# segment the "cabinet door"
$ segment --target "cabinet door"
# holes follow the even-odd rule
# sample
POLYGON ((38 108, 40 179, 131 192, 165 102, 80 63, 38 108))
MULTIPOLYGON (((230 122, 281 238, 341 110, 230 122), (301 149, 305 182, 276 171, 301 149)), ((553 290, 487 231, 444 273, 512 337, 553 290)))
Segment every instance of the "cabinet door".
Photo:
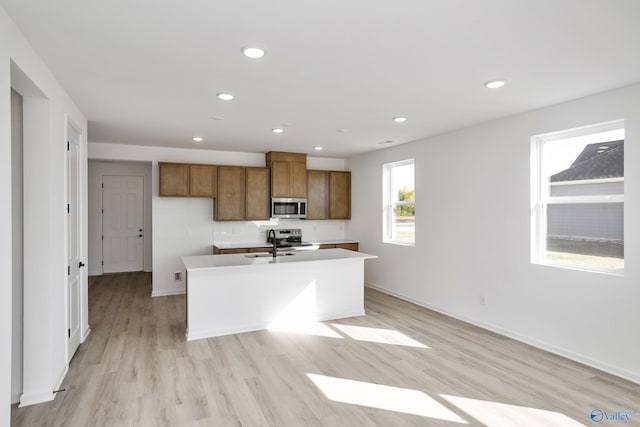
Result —
POLYGON ((162 197, 184 197, 188 196, 188 177, 189 175, 188 164, 174 163, 159 163, 159 195, 162 197))
POLYGON ((233 220, 238 221, 244 220, 245 210, 245 168, 237 166, 217 166, 217 196, 214 205, 214 220, 221 221, 233 220))
POLYGON ((271 168, 271 197, 289 197, 289 182, 290 178, 289 169, 289 162, 281 161, 272 161, 270 166, 271 168))
POLYGON ((329 219, 351 219, 351 172, 341 172, 329 171, 329 219))
POLYGON ((307 173, 307 219, 328 219, 328 171, 308 170, 307 173))
POLYGON ((336 248, 336 245, 334 244, 320 244, 319 247, 319 249, 327 249, 336 248))
POLYGON ((289 191, 290 197, 299 198, 303 198, 307 197, 307 176, 306 163, 296 162, 289 162, 289 191))
POLYGON ((269 177, 270 171, 268 168, 259 168, 247 167, 246 170, 245 217, 246 220, 268 220, 270 217, 270 181, 269 177))
POLYGON ((193 197, 216 197, 216 166, 210 165, 201 165, 191 164, 189 167, 189 195, 193 197))

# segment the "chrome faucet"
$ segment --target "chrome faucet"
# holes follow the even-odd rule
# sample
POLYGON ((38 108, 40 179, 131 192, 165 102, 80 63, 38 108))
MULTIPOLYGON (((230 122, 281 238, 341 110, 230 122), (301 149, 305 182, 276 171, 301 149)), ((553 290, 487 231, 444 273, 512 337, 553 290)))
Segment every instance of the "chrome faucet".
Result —
POLYGON ((268 232, 268 242, 269 240, 271 241, 273 245, 272 254, 274 260, 276 260, 277 256, 277 248, 276 233, 274 229, 270 229, 268 232))

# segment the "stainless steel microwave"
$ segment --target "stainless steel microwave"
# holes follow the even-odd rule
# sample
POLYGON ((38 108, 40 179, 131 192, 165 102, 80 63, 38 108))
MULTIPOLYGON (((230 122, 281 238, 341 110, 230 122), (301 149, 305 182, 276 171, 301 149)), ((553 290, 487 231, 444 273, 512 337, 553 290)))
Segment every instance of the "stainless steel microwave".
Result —
POLYGON ((307 199, 303 198, 271 198, 271 218, 306 218, 307 199))

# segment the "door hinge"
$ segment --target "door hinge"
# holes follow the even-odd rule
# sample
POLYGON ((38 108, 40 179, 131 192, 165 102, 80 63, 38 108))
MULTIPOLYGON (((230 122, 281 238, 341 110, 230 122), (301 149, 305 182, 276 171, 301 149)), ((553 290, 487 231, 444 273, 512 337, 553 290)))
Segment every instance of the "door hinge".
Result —
POLYGON ((68 330, 68 338, 70 338, 71 334, 70 327, 68 330))
POLYGON ((70 211, 70 204, 67 204, 67 212, 69 215, 70 211))
POLYGON ((67 141, 67 151, 70 151, 70 143, 71 142, 67 141))
POLYGON ((101 239, 102 240, 104 240, 104 236, 102 234, 101 239))
POLYGON ((104 265, 104 261, 101 261, 101 265, 104 265))
POLYGON ((72 267, 68 266, 68 274, 70 277, 70 268, 72 267))
POLYGON ((101 209, 101 213, 104 214, 104 209, 101 209))
POLYGON ((104 188, 104 183, 103 184, 102 182, 101 187, 104 188))

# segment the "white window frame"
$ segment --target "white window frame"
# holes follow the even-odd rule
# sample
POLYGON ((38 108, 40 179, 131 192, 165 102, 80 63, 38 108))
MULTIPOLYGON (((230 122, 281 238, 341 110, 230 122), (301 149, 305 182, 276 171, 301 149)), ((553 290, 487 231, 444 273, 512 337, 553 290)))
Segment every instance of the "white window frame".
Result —
POLYGON ((386 243, 404 246, 415 246, 416 237, 414 232, 414 238, 413 242, 393 240, 393 214, 395 206, 409 206, 413 205, 415 210, 415 201, 396 201, 393 193, 392 168, 409 165, 414 165, 414 190, 415 188, 415 159, 408 159, 406 160, 383 164, 383 238, 383 242, 386 243))
MULTIPOLYGON (((624 203, 624 195, 557 196, 552 198, 549 194, 549 184, 542 181, 542 171, 543 147, 545 143, 550 142, 605 132, 624 129, 624 120, 615 120, 615 121, 533 136, 531 140, 531 263, 570 269, 608 274, 620 276, 624 276, 624 268, 613 268, 584 264, 550 260, 546 258, 547 218, 547 206, 555 204, 624 203)), ((589 180, 584 183, 625 181, 623 178, 604 180, 589 180)), ((559 183, 555 185, 563 185, 559 183)))

